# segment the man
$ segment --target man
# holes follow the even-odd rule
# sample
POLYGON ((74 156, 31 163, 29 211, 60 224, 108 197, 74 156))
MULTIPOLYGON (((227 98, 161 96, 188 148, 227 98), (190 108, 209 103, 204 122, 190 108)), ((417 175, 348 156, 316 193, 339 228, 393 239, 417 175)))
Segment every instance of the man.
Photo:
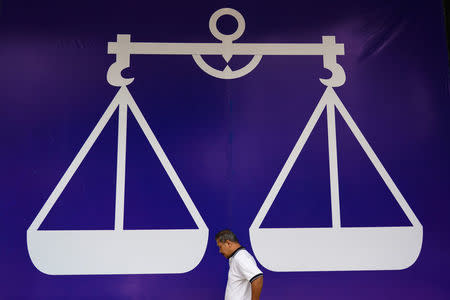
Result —
POLYGON ((229 260, 229 267, 228 278, 225 295, 225 300, 259 300, 263 283, 263 275, 257 266, 253 257, 239 243, 234 233, 229 230, 221 230, 215 237, 219 251, 223 255, 229 260))

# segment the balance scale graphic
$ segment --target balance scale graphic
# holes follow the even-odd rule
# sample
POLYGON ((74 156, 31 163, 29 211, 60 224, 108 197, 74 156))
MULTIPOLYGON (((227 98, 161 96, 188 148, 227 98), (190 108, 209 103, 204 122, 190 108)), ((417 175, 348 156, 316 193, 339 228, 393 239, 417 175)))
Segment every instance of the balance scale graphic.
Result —
POLYGON ((127 88, 135 78, 123 78, 120 71, 130 67, 130 54, 159 55, 191 55, 198 66, 209 75, 222 79, 235 79, 246 75, 257 67, 264 55, 323 55, 323 66, 333 74, 329 79, 319 79, 326 87, 323 94, 251 226, 249 230, 252 248, 258 261, 266 268, 273 271, 383 270, 405 269, 415 262, 421 250, 423 234, 422 226, 402 195, 333 89, 345 83, 345 72, 336 60, 336 55, 344 55, 344 45, 335 43, 335 36, 324 36, 321 43, 312 44, 288 43, 279 44, 261 43, 233 43, 244 33, 245 23, 243 16, 236 9, 224 8, 214 12, 209 21, 210 32, 222 43, 155 43, 131 42, 131 35, 117 35, 117 42, 108 42, 108 54, 116 55, 116 60, 108 69, 107 80, 111 85, 121 87, 27 231, 27 246, 33 264, 43 273, 57 275, 94 274, 156 274, 188 272, 196 267, 204 256, 208 241, 208 228, 150 127, 127 88), (114 230, 38 230, 40 226, 106 125, 117 108, 119 112, 118 141, 114 230), (128 109, 132 113, 199 229, 153 230, 124 230, 125 175, 127 124, 128 109), (320 116, 326 110, 327 117, 329 162, 332 212, 332 228, 259 228, 264 219, 320 116), (361 146, 413 226, 381 227, 341 227, 340 219, 335 116, 335 109, 340 113, 361 146), (228 62, 233 55, 253 55, 249 64, 239 70, 231 70, 228 66, 221 70, 214 69, 203 60, 202 55, 221 55, 228 62), (235 18, 238 24, 236 31, 230 35, 222 34, 217 28, 217 20, 226 14, 235 18), (183 244, 183 251, 178 251, 178 244, 183 244))

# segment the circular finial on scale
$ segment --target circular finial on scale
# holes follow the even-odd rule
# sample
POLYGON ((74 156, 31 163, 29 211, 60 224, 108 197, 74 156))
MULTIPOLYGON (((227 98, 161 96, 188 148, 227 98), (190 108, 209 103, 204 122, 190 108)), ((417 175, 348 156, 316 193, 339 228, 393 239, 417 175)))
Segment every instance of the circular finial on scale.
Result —
POLYGON ((241 13, 236 10, 229 8, 222 8, 213 13, 209 21, 209 27, 211 32, 213 36, 220 40, 224 42, 230 42, 235 40, 239 38, 243 33, 245 29, 245 22, 244 18, 241 13), (224 34, 220 32, 217 28, 217 23, 218 19, 225 15, 229 15, 235 18, 238 24, 237 28, 235 32, 231 34, 224 34))

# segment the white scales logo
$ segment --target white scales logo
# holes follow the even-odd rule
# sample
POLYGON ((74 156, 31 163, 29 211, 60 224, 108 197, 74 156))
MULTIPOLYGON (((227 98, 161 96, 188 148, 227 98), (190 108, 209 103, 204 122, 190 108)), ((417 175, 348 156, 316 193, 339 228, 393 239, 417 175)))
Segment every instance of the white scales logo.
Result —
POLYGON ((321 44, 285 43, 281 44, 233 43, 244 33, 245 23, 243 16, 235 9, 225 8, 217 11, 211 17, 209 23, 210 31, 222 43, 143 43, 131 42, 130 35, 117 35, 117 42, 108 42, 108 54, 116 54, 116 62, 111 65, 107 73, 107 81, 120 89, 74 159, 27 231, 28 251, 34 265, 41 271, 48 274, 152 274, 189 272, 199 264, 206 250, 208 239, 208 229, 185 188, 126 86, 132 82, 134 78, 122 78, 121 71, 130 66, 130 54, 192 55, 194 60, 201 69, 212 76, 223 79, 235 79, 246 75, 260 63, 263 55, 322 55, 324 67, 332 72, 330 79, 319 79, 327 87, 252 224, 249 231, 252 248, 258 261, 266 268, 273 271, 387 270, 403 269, 413 265, 422 249, 423 227, 413 212, 333 89, 345 83, 345 71, 336 61, 336 55, 344 55, 344 45, 335 43, 335 36, 324 36, 321 44), (115 222, 115 230, 42 230, 38 229, 117 108, 119 112, 115 222), (199 229, 157 230, 123 230, 124 205, 127 117, 128 108, 133 114, 199 229), (320 116, 326 110, 327 115, 328 143, 332 215, 332 228, 259 228, 302 150, 320 116), (340 113, 359 143, 413 226, 379 227, 341 227, 340 217, 335 118, 335 108, 340 113), (222 55, 227 62, 235 55, 253 55, 252 59, 248 65, 238 70, 231 70, 228 66, 222 71, 212 68, 203 60, 201 55, 222 55), (226 35, 219 32, 216 25, 219 17, 230 14, 237 20, 238 26, 234 34, 226 35), (184 251, 179 252, 177 246, 182 243, 184 251))

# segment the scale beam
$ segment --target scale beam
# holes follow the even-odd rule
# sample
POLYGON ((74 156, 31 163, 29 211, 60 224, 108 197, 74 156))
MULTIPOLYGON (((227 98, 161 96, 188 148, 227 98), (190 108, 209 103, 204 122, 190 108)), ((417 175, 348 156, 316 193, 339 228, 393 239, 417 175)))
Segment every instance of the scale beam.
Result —
POLYGON ((130 66, 130 55, 192 55, 197 65, 205 72, 214 77, 222 79, 235 79, 246 75, 257 67, 263 55, 285 55, 289 56, 308 55, 316 55, 323 56, 323 67, 331 71, 332 75, 329 79, 319 79, 323 84, 330 87, 336 87, 345 83, 345 73, 342 67, 336 61, 336 56, 345 54, 344 44, 336 44, 334 36, 322 36, 322 43, 234 43, 243 33, 245 29, 245 21, 242 15, 235 10, 228 8, 217 10, 211 17, 209 24, 212 35, 222 42, 216 43, 168 43, 146 42, 131 42, 131 34, 117 34, 117 42, 108 42, 108 54, 116 54, 116 62, 111 65, 107 74, 108 83, 115 86, 125 86, 132 82, 134 78, 122 78, 121 72, 130 66), (247 66, 237 70, 231 70, 229 66, 222 70, 214 69, 204 61, 201 55, 222 55, 227 63, 233 55, 253 55, 252 59, 247 66), (226 35, 221 33, 217 28, 217 19, 224 15, 230 15, 236 19, 238 27, 233 34, 226 35))
POLYGON ((323 36, 323 43, 305 43, 301 44, 287 43, 278 43, 274 44, 264 43, 236 43, 228 45, 221 43, 162 43, 140 42, 129 42, 131 35, 117 35, 117 42, 108 42, 108 54, 125 55, 135 54, 148 55, 156 55, 160 54, 167 55, 220 55, 229 50, 235 55, 317 55, 321 56, 328 55, 345 55, 344 44, 336 44, 334 40, 334 36, 323 36))

